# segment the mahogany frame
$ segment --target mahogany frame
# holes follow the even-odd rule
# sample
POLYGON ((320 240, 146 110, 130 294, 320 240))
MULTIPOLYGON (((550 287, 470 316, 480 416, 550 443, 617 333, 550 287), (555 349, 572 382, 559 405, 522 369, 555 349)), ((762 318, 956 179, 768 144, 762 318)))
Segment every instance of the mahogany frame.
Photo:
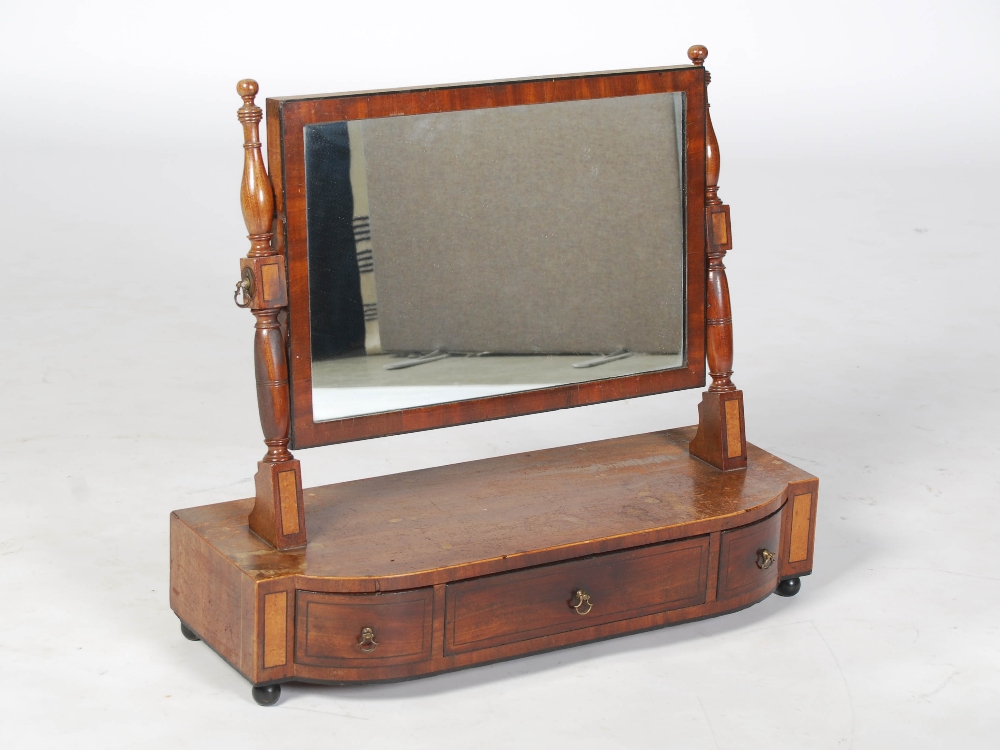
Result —
POLYGON ((733 246, 729 209, 718 196, 719 152, 706 97, 705 47, 696 44, 687 51, 694 66, 362 94, 268 100, 271 168, 278 187, 277 202, 264 164, 258 130, 264 113, 253 101, 259 86, 249 78, 238 83, 245 154, 241 201, 250 243, 236 291, 237 303, 256 317, 254 351, 259 413, 267 451, 257 468, 255 498, 178 511, 171 516, 171 605, 187 638, 204 641, 252 682, 256 702, 273 706, 285 681, 352 683, 411 678, 736 611, 775 593, 792 597, 812 569, 818 492, 816 478, 746 443, 742 392, 732 383, 733 339, 728 283, 722 259, 733 246), (688 94, 687 257, 687 359, 685 368, 317 424, 312 419, 302 129, 304 123, 679 90, 688 94), (306 517, 300 465, 289 451, 292 409, 298 418, 297 448, 694 387, 705 382, 705 359, 712 379, 699 407, 698 429, 683 428, 320 487, 309 493, 314 547, 306 550, 306 517), (592 522, 584 528, 544 515, 553 507, 592 522), (610 606, 586 621, 578 620, 583 602, 610 606), (506 604, 504 596, 526 606, 510 611, 481 606, 482 602, 506 604), (683 553, 685 562, 664 565, 662 555, 683 553), (467 506, 477 496, 495 515, 467 506), (374 657, 376 630, 386 646, 374 657), (620 587, 623 579, 646 581, 642 586, 620 587), (458 638, 458 622, 476 638, 458 638), (309 654, 310 636, 316 635, 320 649, 309 654))
POLYGON ((264 166, 258 131, 264 113, 254 102, 259 84, 247 78, 236 85, 244 104, 237 112, 244 131, 244 163, 241 204, 251 246, 242 263, 235 296, 238 307, 248 307, 256 318, 254 353, 259 415, 267 449, 255 476, 256 501, 248 519, 249 529, 278 550, 287 550, 307 545, 301 466, 289 451, 289 443, 309 447, 519 415, 703 386, 706 358, 712 381, 699 406, 699 428, 689 446, 689 454, 725 472, 747 468, 747 453, 742 392, 732 383, 733 339, 729 293, 723 258, 732 245, 729 209, 718 196, 719 152, 706 94, 711 75, 703 67, 708 49, 696 44, 687 51, 692 67, 673 67, 398 90, 268 100, 268 152, 275 190, 264 166), (322 422, 313 420, 304 137, 304 126, 313 123, 668 92, 686 93, 685 245, 685 361, 681 368, 322 422))
POLYGON ((268 162, 276 200, 276 249, 286 257, 288 280, 288 347, 291 407, 291 445, 297 449, 516 416, 704 386, 705 381, 706 295, 706 187, 707 75, 701 66, 685 66, 382 91, 267 99, 268 162), (318 123, 635 95, 681 91, 686 95, 685 120, 685 243, 685 322, 684 363, 680 368, 360 416, 317 422, 313 418, 304 134, 304 126, 318 123))

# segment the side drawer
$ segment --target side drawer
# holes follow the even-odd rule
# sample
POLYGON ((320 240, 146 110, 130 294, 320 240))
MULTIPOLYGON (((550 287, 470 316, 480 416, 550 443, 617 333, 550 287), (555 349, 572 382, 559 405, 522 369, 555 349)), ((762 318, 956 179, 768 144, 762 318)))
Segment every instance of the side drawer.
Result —
POLYGON ((334 594, 304 591, 296 591, 295 661, 303 665, 340 667, 385 666, 415 662, 430 658, 433 608, 433 589, 427 588, 400 592, 377 594, 334 594))
POLYGON ((754 592, 758 593, 774 589, 778 578, 782 511, 779 511, 756 523, 722 533, 717 599, 723 600, 754 592), (774 556, 769 562, 765 552, 774 556))
POLYGON ((705 536, 662 544, 450 584, 446 587, 446 653, 461 653, 704 603, 706 596, 709 549, 709 537, 705 536), (579 601, 578 590, 589 597, 589 601, 579 601))

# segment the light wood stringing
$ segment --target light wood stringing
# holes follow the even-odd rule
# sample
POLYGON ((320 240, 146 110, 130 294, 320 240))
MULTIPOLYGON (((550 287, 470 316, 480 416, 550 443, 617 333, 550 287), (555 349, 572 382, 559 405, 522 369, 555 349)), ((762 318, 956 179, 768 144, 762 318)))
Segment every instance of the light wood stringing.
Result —
POLYGON ((349 667, 385 666, 428 660, 431 656, 431 640, 433 613, 433 589, 424 588, 409 591, 368 595, 348 595, 298 591, 296 597, 295 663, 316 666, 349 667), (365 627, 372 629, 374 644, 368 644, 369 651, 361 649, 361 634, 365 627))
POLYGON ((282 297, 281 279, 279 273, 277 264, 266 264, 261 267, 264 299, 267 303, 278 299, 282 297))
POLYGON ((736 399, 725 401, 726 434, 727 438, 727 457, 734 458, 742 455, 741 425, 740 422, 740 402, 736 399))
POLYGON ((706 173, 706 71, 688 66, 672 68, 592 74, 392 91, 275 99, 268 99, 268 137, 277 142, 271 165, 279 209, 279 226, 285 230, 279 241, 286 253, 289 294, 288 327, 294 447, 303 448, 558 409, 702 386, 705 380, 705 273, 706 217, 704 200, 706 173), (670 92, 677 91, 686 95, 686 232, 687 362, 686 367, 413 408, 316 423, 313 419, 306 194, 305 188, 304 127, 316 123, 444 112, 670 92))
POLYGON ((704 603, 709 563, 709 537, 704 535, 681 541, 651 546, 450 584, 447 593, 447 616, 446 653, 453 654, 516 642, 672 609, 679 609, 704 603), (582 616, 570 604, 577 589, 591 596, 591 605, 582 616))
POLYGON ((283 471, 278 473, 279 497, 282 533, 288 535, 299 533, 299 528, 297 498, 297 486, 296 475, 294 471, 283 471))
POLYGON ((779 566, 773 564, 765 570, 757 566, 757 557, 760 550, 765 549, 774 554, 779 554, 782 514, 778 512, 759 522, 730 531, 723 532, 719 564, 719 580, 717 598, 722 600, 747 594, 754 591, 767 593, 773 589, 779 574, 779 566))
POLYGON ((245 530, 245 500, 177 511, 180 518, 210 538, 218 551, 258 582, 297 574, 314 579, 299 588, 330 592, 359 593, 408 589, 717 531, 753 523, 781 507, 789 483, 812 480, 812 476, 753 446, 748 446, 750 465, 745 472, 721 472, 704 463, 690 460, 686 447, 693 427, 501 457, 314 488, 305 493, 313 535, 321 544, 279 553, 269 548, 245 530))
POLYGON ((812 498, 812 494, 800 494, 793 497, 792 510, 792 527, 789 562, 797 562, 807 559, 808 553, 812 498))
POLYGON ((724 245, 728 243, 728 234, 726 224, 726 214, 723 212, 714 212, 711 214, 712 228, 712 235, 715 242, 720 245, 724 245))
MULTIPOLYGON (((770 594, 779 574, 777 565, 762 571, 754 563, 759 547, 781 551, 782 577, 807 572, 813 536, 809 529, 809 559, 789 564, 793 498, 804 494, 815 503, 815 478, 750 445, 746 472, 720 472, 688 456, 684 448, 694 429, 684 429, 364 480, 314 490, 311 507, 318 545, 279 553, 251 534, 243 521, 250 500, 176 511, 171 530, 171 604, 178 615, 255 685, 296 679, 341 682, 399 679, 449 670, 742 609, 770 594), (592 560, 589 555, 693 537, 708 534, 707 567, 698 574, 702 603, 647 615, 642 607, 624 620, 604 621, 566 611, 572 619, 595 624, 526 638, 478 638, 480 647, 455 653, 445 647, 447 584, 538 564, 592 560), (388 622, 365 617, 347 625, 344 644, 354 654, 361 626, 372 626, 381 645, 363 659, 342 659, 331 651, 301 660, 308 628, 292 621, 304 613, 288 598, 295 595, 349 603, 380 602, 394 589, 400 597, 426 597, 424 629, 410 613, 401 618, 430 637, 420 656, 391 652, 398 639, 388 622), (588 517, 585 527, 574 521, 588 517)), ((601 595, 595 606, 608 607, 613 597, 601 595)), ((573 581, 569 589, 590 583, 573 581)), ((817 514, 810 506, 810 525, 817 514)))
POLYGON ((263 660, 265 669, 286 664, 287 616, 287 592, 283 591, 264 595, 264 615, 263 660))

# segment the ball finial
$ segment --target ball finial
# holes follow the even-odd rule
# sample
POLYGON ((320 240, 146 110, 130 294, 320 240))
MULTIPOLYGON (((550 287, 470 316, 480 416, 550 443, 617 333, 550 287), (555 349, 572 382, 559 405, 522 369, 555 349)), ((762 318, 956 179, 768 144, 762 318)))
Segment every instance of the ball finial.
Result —
POLYGON ((702 45, 693 45, 688 49, 687 54, 689 58, 695 66, 702 66, 708 54, 708 51, 706 47, 702 45))
POLYGON ((239 81, 236 88, 238 94, 246 101, 252 101, 258 92, 259 88, 258 83, 252 79, 244 79, 239 81))

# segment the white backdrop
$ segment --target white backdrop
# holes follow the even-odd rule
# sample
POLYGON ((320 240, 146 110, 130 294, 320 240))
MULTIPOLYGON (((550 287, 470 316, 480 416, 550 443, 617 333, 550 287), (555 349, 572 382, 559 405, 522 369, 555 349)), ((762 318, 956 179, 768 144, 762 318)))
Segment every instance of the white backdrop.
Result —
MULTIPOLYGON (((4 7, 1 81, 4 262, 0 280, 6 320, 0 339, 0 665, 0 726, 10 747, 261 747, 300 741, 352 747, 866 747, 991 747, 1000 695, 1000 563, 997 559, 998 364, 997 207, 1000 6, 990 2, 694 3, 246 3, 25 3, 4 7), (253 705, 247 683, 203 645, 182 640, 167 598, 169 510, 249 495, 261 445, 253 387, 250 316, 233 308, 230 295, 246 245, 237 197, 242 158, 235 80, 256 76, 261 97, 684 63, 692 43, 708 45, 714 119, 722 150, 721 196, 732 205, 735 248, 728 258, 736 329, 735 381, 745 391, 748 438, 822 478, 815 571, 795 599, 772 598, 737 615, 403 684, 354 688, 288 686, 273 710, 253 705)), ((310 485, 694 423, 695 391, 297 453, 310 485)))

